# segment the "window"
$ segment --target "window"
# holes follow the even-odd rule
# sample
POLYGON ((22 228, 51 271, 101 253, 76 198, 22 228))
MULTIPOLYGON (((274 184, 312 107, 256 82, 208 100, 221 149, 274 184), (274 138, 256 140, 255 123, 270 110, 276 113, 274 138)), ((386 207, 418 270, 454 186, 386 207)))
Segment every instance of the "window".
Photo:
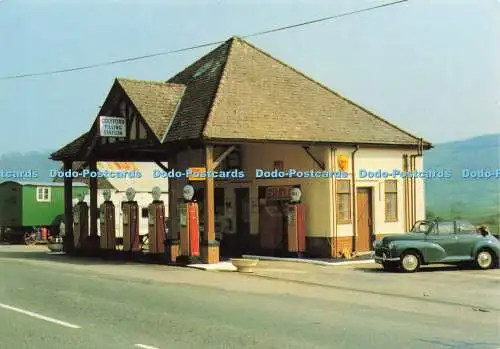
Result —
POLYGON ((50 202, 51 198, 51 188, 49 187, 37 187, 37 201, 40 202, 50 202))
POLYGON ((386 180, 384 185, 385 199, 385 222, 396 222, 398 219, 398 209, 397 186, 397 180, 386 180))
POLYGON ((148 218, 149 216, 149 208, 146 207, 146 208, 143 207, 141 211, 141 214, 142 218, 148 218))
POLYGON ((457 229, 456 229, 458 233, 471 233, 475 234, 476 232, 476 227, 469 222, 467 221, 457 221, 457 229))
POLYGON ((438 224, 438 228, 439 234, 453 234, 455 231, 455 224, 452 220, 451 222, 439 222, 438 224))
POLYGON ((351 222, 351 180, 337 180, 336 185, 336 206, 337 222, 340 224, 346 224, 351 222))

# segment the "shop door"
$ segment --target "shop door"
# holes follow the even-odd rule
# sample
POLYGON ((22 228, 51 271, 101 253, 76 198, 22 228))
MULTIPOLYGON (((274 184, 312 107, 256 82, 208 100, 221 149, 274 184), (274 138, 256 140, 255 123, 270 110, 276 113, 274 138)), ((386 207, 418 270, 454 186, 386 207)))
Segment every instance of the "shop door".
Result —
POLYGON ((357 188, 357 231, 356 244, 355 249, 359 252, 363 252, 370 251, 372 243, 372 237, 373 233, 372 224, 372 193, 371 188, 357 188))
POLYGON ((249 195, 249 188, 235 188, 236 204, 236 246, 237 254, 241 255, 249 252, 251 248, 250 243, 249 234, 250 236, 250 218, 249 195))

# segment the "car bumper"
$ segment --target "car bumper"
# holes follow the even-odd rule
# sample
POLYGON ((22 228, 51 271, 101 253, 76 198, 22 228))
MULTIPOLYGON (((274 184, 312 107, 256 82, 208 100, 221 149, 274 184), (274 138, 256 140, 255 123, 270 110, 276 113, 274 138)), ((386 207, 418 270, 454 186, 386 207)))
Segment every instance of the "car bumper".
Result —
POLYGON ((391 257, 389 251, 384 249, 385 250, 380 251, 376 251, 374 258, 375 262, 381 264, 384 262, 395 262, 400 260, 400 258, 398 257, 391 257))

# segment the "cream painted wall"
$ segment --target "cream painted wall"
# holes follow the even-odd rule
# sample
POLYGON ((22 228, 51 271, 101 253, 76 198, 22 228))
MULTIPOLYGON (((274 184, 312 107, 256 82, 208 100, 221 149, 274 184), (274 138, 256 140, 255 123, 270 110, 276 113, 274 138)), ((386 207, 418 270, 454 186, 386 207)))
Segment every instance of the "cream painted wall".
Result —
MULTIPOLYGON (((272 170, 274 161, 283 161, 285 172, 289 169, 294 169, 298 171, 307 171, 311 170, 320 171, 320 168, 301 146, 293 145, 271 144, 248 144, 243 149, 243 160, 244 168, 247 172, 248 177, 252 180, 251 189, 252 196, 258 199, 258 186, 267 186, 300 185, 302 192, 302 201, 306 207, 306 226, 307 236, 329 236, 331 231, 330 218, 331 209, 330 204, 329 179, 325 178, 303 179, 299 178, 273 179, 255 179, 255 169, 272 170)), ((315 147, 310 150, 319 161, 325 162, 325 147, 315 147)), ((258 234, 258 211, 252 214, 252 234, 258 234)))
MULTIPOLYGON (((386 171, 390 173, 395 169, 401 171, 403 165, 402 160, 403 154, 415 154, 414 152, 410 152, 397 149, 380 149, 370 148, 366 149, 360 148, 355 155, 355 165, 356 187, 372 187, 373 226, 374 225, 374 234, 402 233, 405 229, 404 224, 404 198, 403 177, 401 174, 387 179, 398 179, 398 222, 385 222, 384 185, 383 186, 384 178, 368 178, 369 171, 374 174, 378 171, 386 171)), ((417 201, 417 218, 425 216, 424 186, 423 179, 417 179, 417 197, 422 198, 417 201)), ((352 224, 338 224, 337 229, 337 236, 353 236, 353 231, 352 224)), ((340 154, 348 156, 349 160, 349 169, 351 166, 351 154, 354 148, 339 148, 336 152, 337 158, 340 154)), ((423 170, 423 162, 421 158, 417 158, 416 168, 418 172, 423 170)))
MULTIPOLYGON (((417 210, 416 216, 416 220, 421 220, 426 218, 426 216, 425 211, 426 213, 425 204, 425 184, 423 179, 417 179, 416 182, 416 195, 417 199, 416 212, 417 210)), ((416 160, 416 167, 418 170, 422 170, 424 168, 423 163, 423 158, 421 157, 417 157, 416 160)))
MULTIPOLYGON (((236 211, 236 206, 233 188, 238 187, 250 187, 251 227, 251 234, 258 234, 258 186, 300 185, 303 193, 302 200, 307 208, 306 215, 307 235, 320 237, 331 236, 352 236, 352 224, 342 224, 334 225, 335 215, 335 199, 332 194, 334 178, 296 179, 255 179, 255 169, 272 170, 274 161, 283 161, 285 170, 293 168, 297 170, 306 171, 311 170, 320 171, 319 167, 299 145, 266 144, 247 144, 242 147, 242 157, 243 167, 248 177, 242 180, 222 181, 217 181, 215 186, 225 188, 225 201, 230 203, 231 209, 225 209, 225 216, 231 218, 235 227, 236 211)), ((404 211, 403 182, 402 178, 396 178, 398 182, 398 222, 385 222, 385 213, 383 178, 360 178, 360 170, 376 171, 381 170, 390 171, 402 168, 402 157, 403 153, 414 154, 415 150, 360 148, 356 154, 355 164, 356 182, 356 187, 372 187, 372 199, 374 230, 376 234, 398 233, 404 231, 404 211)), ((334 157, 330 158, 329 148, 317 146, 310 149, 315 157, 326 164, 327 170, 335 171, 338 156, 342 154, 349 158, 349 169, 351 165, 351 154, 354 148, 336 148, 334 157)), ((203 167, 202 151, 196 151, 180 153, 177 159, 186 159, 189 166, 203 167)), ((417 179, 417 197, 422 198, 417 201, 417 219, 425 217, 424 188, 423 179, 417 179)), ((182 198, 182 187, 186 181, 171 181, 172 191, 176 198, 182 198)), ((417 169, 422 170, 423 160, 417 157, 417 169)), ((198 181, 197 186, 204 183, 198 181)))

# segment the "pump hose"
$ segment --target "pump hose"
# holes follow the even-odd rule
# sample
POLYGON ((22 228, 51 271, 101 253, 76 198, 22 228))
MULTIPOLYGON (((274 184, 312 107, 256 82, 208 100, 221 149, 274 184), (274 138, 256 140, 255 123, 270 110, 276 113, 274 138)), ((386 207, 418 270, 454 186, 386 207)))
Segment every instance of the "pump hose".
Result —
MULTIPOLYGON (((130 246, 130 251, 128 252, 132 252, 135 241, 135 240, 137 237, 137 231, 136 227, 137 223, 137 215, 133 216, 136 218, 132 219, 131 220, 131 226, 133 233, 130 246)), ((135 204, 134 207, 135 208, 135 204)), ((135 211, 137 210, 133 210, 135 211)))

